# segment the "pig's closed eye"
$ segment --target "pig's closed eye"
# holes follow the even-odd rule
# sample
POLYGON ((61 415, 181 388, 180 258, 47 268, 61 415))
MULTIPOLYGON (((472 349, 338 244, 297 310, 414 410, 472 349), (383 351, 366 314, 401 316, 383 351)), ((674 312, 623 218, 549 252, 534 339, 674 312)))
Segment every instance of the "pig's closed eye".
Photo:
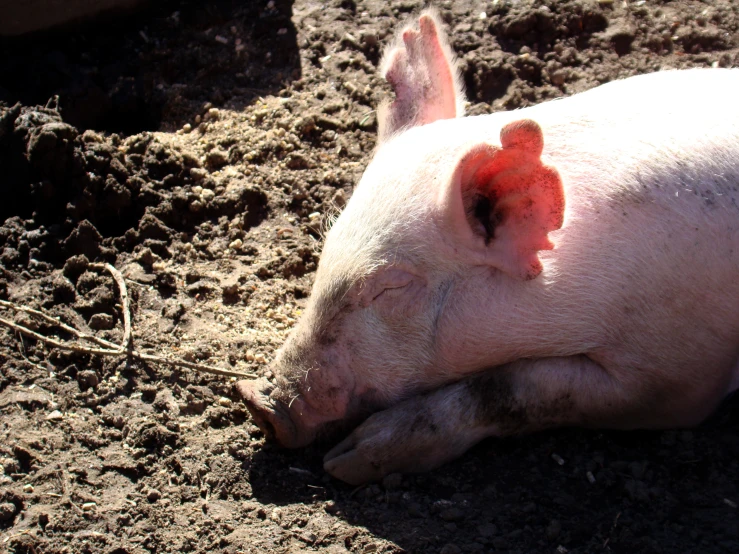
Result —
POLYGON ((364 283, 359 293, 359 305, 365 307, 372 305, 382 312, 397 312, 398 308, 405 309, 409 303, 413 304, 418 293, 425 289, 425 280, 419 276, 397 267, 384 267, 364 283))
POLYGON ((395 296, 401 293, 411 285, 411 282, 409 282, 404 284, 395 286, 391 286, 384 289, 378 294, 374 296, 373 301, 374 301, 381 297, 395 296))

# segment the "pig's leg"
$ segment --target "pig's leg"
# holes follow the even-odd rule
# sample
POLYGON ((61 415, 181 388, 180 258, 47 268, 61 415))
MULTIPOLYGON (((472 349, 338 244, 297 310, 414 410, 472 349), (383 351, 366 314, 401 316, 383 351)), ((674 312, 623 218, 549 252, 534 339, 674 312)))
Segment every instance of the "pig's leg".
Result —
POLYGON ((326 455, 323 466, 332 475, 351 484, 358 484, 378 479, 391 472, 417 472, 431 469, 457 457, 483 438, 490 436, 502 436, 566 425, 628 428, 633 427, 658 427, 667 422, 675 423, 674 414, 669 421, 660 417, 660 410, 651 402, 654 398, 643 379, 618 379, 585 356, 524 360, 469 377, 426 394, 411 398, 386 410, 373 415, 326 455))

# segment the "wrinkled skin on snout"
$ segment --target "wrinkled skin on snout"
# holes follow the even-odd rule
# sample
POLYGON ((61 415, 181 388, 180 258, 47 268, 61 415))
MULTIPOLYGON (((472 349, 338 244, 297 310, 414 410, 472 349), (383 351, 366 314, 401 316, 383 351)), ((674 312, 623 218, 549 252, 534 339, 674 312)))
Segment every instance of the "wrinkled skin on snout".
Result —
POLYGON ((344 439, 326 454, 324 469, 352 485, 377 479, 390 472, 426 471, 458 456, 479 440, 565 425, 628 429, 695 425, 711 413, 725 396, 739 387, 739 167, 739 111, 731 109, 739 92, 739 70, 701 70, 659 73, 612 83, 573 97, 510 113, 461 118, 464 99, 453 55, 432 12, 423 13, 414 27, 403 28, 387 51, 380 70, 395 90, 396 100, 379 108, 379 147, 348 204, 327 235, 311 296, 303 316, 271 366, 276 380, 241 381, 236 386, 258 426, 285 447, 302 447, 322 436, 344 432, 344 439))

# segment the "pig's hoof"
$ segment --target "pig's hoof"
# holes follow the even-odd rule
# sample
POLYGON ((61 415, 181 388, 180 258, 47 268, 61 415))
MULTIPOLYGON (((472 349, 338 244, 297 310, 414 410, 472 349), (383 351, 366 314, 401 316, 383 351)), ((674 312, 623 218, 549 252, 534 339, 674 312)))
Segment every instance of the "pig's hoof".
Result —
POLYGON ((352 485, 360 485, 382 479, 388 471, 384 471, 380 463, 365 455, 359 445, 355 444, 356 437, 352 434, 330 450, 323 459, 323 469, 338 479, 352 485))
POLYGON ((379 463, 365 456, 354 443, 354 436, 353 434, 327 453, 324 459, 324 469, 335 478, 355 486, 374 481, 379 481, 386 473, 379 463))
POLYGON ((470 446, 481 439, 478 428, 472 427, 466 428, 460 421, 459 405, 441 402, 437 396, 428 395, 411 398, 386 410, 374 414, 352 432, 347 438, 326 454, 324 458, 324 469, 333 476, 350 484, 356 485, 379 480, 388 474, 428 471, 460 455, 470 446))
POLYGON ((326 454, 324 458, 324 469, 333 476, 352 485, 356 485, 379 480, 389 473, 425 470, 431 468, 423 461, 428 461, 428 455, 433 448, 432 441, 439 442, 439 437, 435 437, 428 426, 428 418, 419 417, 421 399, 412 399, 388 409, 374 414, 358 427, 343 441, 326 454))

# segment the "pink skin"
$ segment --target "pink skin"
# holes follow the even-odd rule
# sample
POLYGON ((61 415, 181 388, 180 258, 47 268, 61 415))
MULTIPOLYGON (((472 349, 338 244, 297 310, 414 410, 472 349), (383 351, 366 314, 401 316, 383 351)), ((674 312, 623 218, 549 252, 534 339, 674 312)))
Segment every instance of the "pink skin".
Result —
POLYGON ((331 316, 321 315, 329 321, 317 331, 314 322, 317 302, 312 303, 296 331, 280 351, 273 367, 278 377, 276 386, 265 379, 237 382, 236 387, 257 424, 271 437, 285 447, 296 448, 310 444, 327 424, 367 412, 365 396, 370 396, 373 409, 382 404, 367 384, 361 380, 363 373, 355 368, 362 365, 356 353, 352 354, 346 347, 345 335, 351 336, 352 330, 357 328, 357 322, 347 321, 347 315, 372 305, 381 307, 390 312, 398 313, 397 292, 402 290, 402 299, 412 305, 423 291, 422 283, 413 275, 399 268, 389 268, 377 273, 351 288, 342 298, 342 306, 331 305, 331 316), (300 364, 295 364, 291 359, 291 352, 300 351, 300 364), (311 352, 318 350, 318 358, 311 358, 311 352), (316 338, 316 332, 324 334, 327 338, 316 338), (317 350, 314 345, 323 343, 317 350), (335 341, 340 346, 331 347, 335 341))
POLYGON ((420 30, 403 29, 382 66, 398 97, 380 113, 380 146, 345 210, 328 234, 307 311, 275 360, 276 386, 264 380, 236 384, 258 425, 285 447, 298 447, 313 441, 331 422, 354 421, 376 411, 325 456, 325 470, 352 485, 378 479, 390 472, 429 470, 457 456, 483 437, 511 435, 563 424, 625 429, 696 425, 739 383, 739 114, 720 107, 733 105, 739 90, 739 69, 660 73, 613 83, 571 98, 509 113, 460 119, 463 97, 452 55, 433 13, 420 16, 420 30), (697 96, 705 100, 687 111, 697 96))

